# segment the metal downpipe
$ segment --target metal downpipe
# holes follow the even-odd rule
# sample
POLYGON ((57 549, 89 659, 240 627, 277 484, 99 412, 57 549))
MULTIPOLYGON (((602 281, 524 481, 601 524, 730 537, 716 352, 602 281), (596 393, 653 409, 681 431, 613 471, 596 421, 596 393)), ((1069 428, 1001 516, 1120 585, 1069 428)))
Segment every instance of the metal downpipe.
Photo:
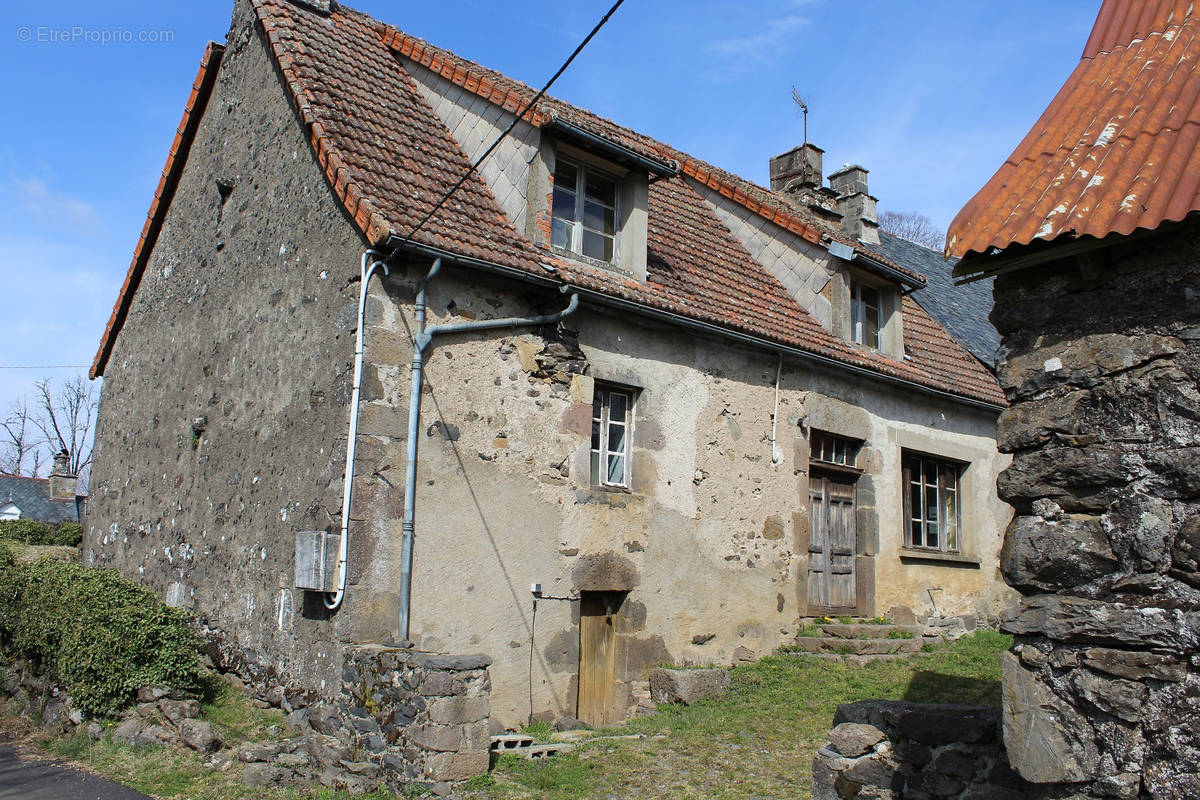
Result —
MULTIPOLYGON (((440 271, 442 260, 439 256, 419 286, 415 302, 416 327, 412 367, 405 481, 400 599, 398 632, 400 640, 408 640, 411 604, 411 587, 416 505, 416 484, 424 358, 434 335, 510 327, 524 327, 555 323, 573 313, 579 307, 579 294, 572 292, 567 308, 555 313, 530 317, 518 317, 436 325, 426 329, 426 289, 429 283, 440 271)), ((570 287, 562 286, 560 291, 566 292, 570 287)))
POLYGON ((382 267, 385 276, 390 273, 386 263, 378 258, 368 265, 369 259, 383 255, 370 248, 362 254, 360 269, 360 295, 358 309, 355 354, 347 449, 344 476, 339 545, 337 566, 338 574, 337 590, 333 593, 324 595, 324 604, 328 610, 338 610, 344 598, 348 573, 348 538, 350 509, 353 485, 362 370, 364 357, 365 331, 365 309, 369 282, 376 269, 382 267))
POLYGON ((411 598, 411 581, 415 519, 415 501, 421 397, 421 387, 423 379, 423 347, 420 342, 425 335, 427 285, 440 271, 443 260, 439 257, 434 260, 429 270, 419 285, 414 304, 416 327, 414 334, 414 348, 411 375, 410 401, 406 447, 406 461, 404 507, 402 522, 402 553, 399 619, 398 631, 400 640, 408 639, 411 598))

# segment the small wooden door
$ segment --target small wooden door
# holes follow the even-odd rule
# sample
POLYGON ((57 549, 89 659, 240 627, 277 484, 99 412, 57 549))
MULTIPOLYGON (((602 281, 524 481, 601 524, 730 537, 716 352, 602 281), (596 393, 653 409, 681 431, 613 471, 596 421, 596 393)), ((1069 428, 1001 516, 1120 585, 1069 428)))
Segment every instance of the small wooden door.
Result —
POLYGON ((613 724, 613 688, 615 676, 615 638, 614 617, 621 600, 618 594, 606 592, 583 592, 580 605, 580 654, 577 715, 580 720, 591 725, 600 726, 613 724))
POLYGON ((856 544, 854 484, 814 475, 810 477, 810 505, 808 599, 809 611, 850 612, 857 606, 856 593, 855 562, 856 544))

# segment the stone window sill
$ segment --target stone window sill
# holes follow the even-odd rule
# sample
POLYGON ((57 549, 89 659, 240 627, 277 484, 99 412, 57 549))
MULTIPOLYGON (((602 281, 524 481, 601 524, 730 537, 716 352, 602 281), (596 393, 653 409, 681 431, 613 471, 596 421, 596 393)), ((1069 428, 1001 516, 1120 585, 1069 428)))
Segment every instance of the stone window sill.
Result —
POLYGON ((981 559, 956 553, 951 553, 929 550, 924 550, 912 548, 901 548, 899 555, 902 561, 913 561, 920 562, 924 561, 955 564, 980 568, 982 563, 981 559))

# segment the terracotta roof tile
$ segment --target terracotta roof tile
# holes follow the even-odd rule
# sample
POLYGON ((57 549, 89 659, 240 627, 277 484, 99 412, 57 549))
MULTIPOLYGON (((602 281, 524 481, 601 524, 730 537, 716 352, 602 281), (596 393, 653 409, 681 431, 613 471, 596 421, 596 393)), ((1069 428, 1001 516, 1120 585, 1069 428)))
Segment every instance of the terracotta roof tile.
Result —
MULTIPOLYGON (((519 234, 479 176, 474 174, 413 238, 416 242, 545 278, 548 262, 562 281, 616 298, 684 316, 947 393, 999 406, 1005 401, 994 378, 915 303, 905 301, 905 340, 912 359, 897 361, 839 340, 819 325, 729 232, 690 181, 704 184, 815 244, 834 239, 857 247, 769 191, 616 124, 553 98, 545 98, 527 117, 536 125, 558 117, 650 159, 678 161, 682 174, 652 182, 649 195, 648 280, 643 284, 608 270, 561 258, 519 234)), ((466 155, 425 100, 404 65, 415 60, 466 89, 516 112, 536 94, 530 87, 409 36, 338 4, 329 16, 307 12, 283 0, 254 0, 257 13, 298 111, 308 125, 312 146, 332 188, 372 245, 406 235, 470 166, 466 155)))
POLYGON ((1101 238, 1111 233, 1127 234, 1177 220, 1200 208, 1200 79, 1195 67, 1200 56, 1200 21, 1190 0, 1106 0, 1100 11, 1081 61, 1032 129, 987 184, 964 206, 949 228, 946 253, 958 256, 1071 235, 1101 238))

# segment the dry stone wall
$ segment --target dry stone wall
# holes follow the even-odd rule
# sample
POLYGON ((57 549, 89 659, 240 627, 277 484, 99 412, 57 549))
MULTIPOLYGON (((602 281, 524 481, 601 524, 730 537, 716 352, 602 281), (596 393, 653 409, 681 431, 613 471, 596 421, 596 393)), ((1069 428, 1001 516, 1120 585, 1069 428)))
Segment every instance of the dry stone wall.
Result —
POLYGON ((993 316, 1008 352, 999 375, 1013 405, 999 418, 998 445, 1015 458, 998 482, 1001 497, 1017 509, 1001 552, 1004 578, 1025 596, 1003 625, 1017 639, 1003 666, 1005 739, 1012 765, 1031 782, 1072 786, 1082 797, 1171 798, 1200 797, 1200 418, 1200 241, 1194 224, 1107 251, 1083 273, 1073 261, 997 278, 993 316))

